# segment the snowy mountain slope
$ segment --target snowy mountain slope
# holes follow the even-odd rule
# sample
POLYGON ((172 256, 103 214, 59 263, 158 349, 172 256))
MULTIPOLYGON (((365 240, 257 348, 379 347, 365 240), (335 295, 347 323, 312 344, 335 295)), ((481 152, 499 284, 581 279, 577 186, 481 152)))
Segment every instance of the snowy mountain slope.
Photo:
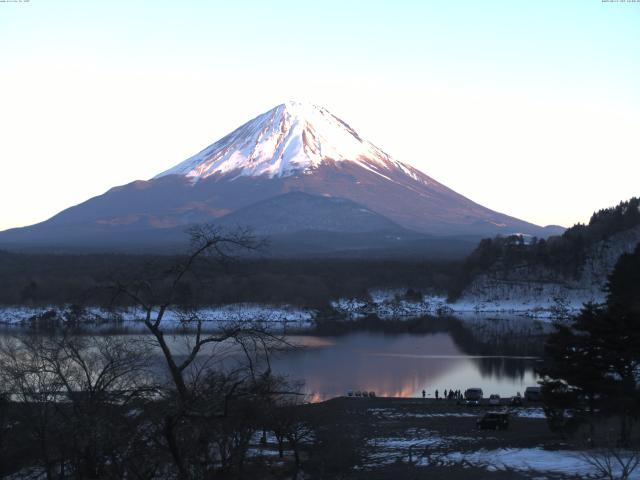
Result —
POLYGON ((255 118, 187 160, 166 171, 159 174, 155 178, 173 174, 185 176, 195 181, 215 175, 237 175, 279 177, 286 177, 300 172, 309 174, 326 160, 341 161, 352 161, 360 166, 385 178, 385 171, 397 169, 418 180, 420 176, 412 168, 392 159, 385 153, 369 142, 364 140, 347 124, 322 107, 301 102, 289 101, 255 118))
MULTIPOLYGON (((320 106, 290 101, 258 116, 192 157, 156 176, 155 180, 174 175, 189 180, 195 186, 206 180, 217 182, 216 189, 225 189, 220 183, 235 182, 239 190, 243 190, 240 180, 250 177, 253 191, 257 193, 267 184, 271 186, 280 183, 282 192, 298 190, 313 194, 346 198, 362 204, 407 228, 439 235, 459 234, 526 233, 544 237, 562 231, 562 227, 545 229, 487 209, 460 195, 411 166, 394 159, 358 134, 345 122, 320 106)), ((231 212, 238 205, 228 205, 231 212)), ((220 205, 229 200, 221 199, 220 205)))
MULTIPOLYGON (((503 234, 521 233, 544 237, 561 232, 562 228, 544 228, 486 208, 457 193, 406 163, 395 160, 356 133, 348 124, 321 107, 295 102, 287 102, 255 118, 192 157, 150 179, 112 188, 107 192, 61 212, 45 222, 28 227, 0 232, 0 245, 92 244, 97 240, 125 245, 130 238, 153 238, 154 243, 162 243, 165 237, 173 242, 188 225, 201 222, 210 222, 252 205, 262 205, 262 215, 287 224, 284 204, 280 202, 260 203, 290 192, 301 192, 315 196, 348 200, 402 228, 429 235, 482 237, 503 234), (266 213, 267 206, 276 210, 266 213)), ((309 208, 304 219, 305 230, 325 230, 327 215, 309 208)), ((296 222, 288 222, 287 228, 275 226, 272 231, 289 231, 296 222)), ((347 217, 335 221, 335 225, 349 226, 347 217)))

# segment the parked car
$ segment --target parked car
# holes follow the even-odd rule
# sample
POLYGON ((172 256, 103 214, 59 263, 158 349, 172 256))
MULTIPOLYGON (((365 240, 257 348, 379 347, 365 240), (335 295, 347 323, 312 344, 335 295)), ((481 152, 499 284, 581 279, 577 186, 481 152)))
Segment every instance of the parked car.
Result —
POLYGON ((510 403, 511 406, 523 406, 522 397, 518 395, 519 396, 512 396, 509 403, 510 403))
POLYGON ((484 416, 477 420, 477 427, 480 429, 505 430, 508 428, 509 422, 509 417, 508 413, 504 412, 487 412, 484 416))
POLYGON ((356 391, 355 394, 356 397, 360 397, 362 396, 362 392, 360 391, 356 391))
POLYGON ((499 406, 501 403, 501 399, 500 395, 496 394, 491 394, 489 398, 489 405, 494 406, 499 406))
POLYGON ((478 388, 470 388, 464 391, 464 395, 465 401, 465 405, 470 406, 476 406, 480 405, 480 403, 483 397, 483 393, 482 389, 478 388))
POLYGON ((481 400, 483 397, 483 392, 481 388, 468 388, 464 393, 464 398, 467 400, 481 400))
POLYGON ((354 392, 350 390, 350 391, 347 392, 348 397, 352 397, 354 396, 354 392))
POLYGON ((369 391, 369 397, 376 397, 376 395, 374 391, 369 391))
POLYGON ((469 388, 464 392, 464 396, 466 400, 473 399, 482 399, 483 395, 483 392, 481 388, 469 388))
POLYGON ((531 387, 526 387, 525 391, 524 396, 527 401, 534 402, 540 401, 542 396, 541 393, 541 387, 537 386, 529 386, 531 387))

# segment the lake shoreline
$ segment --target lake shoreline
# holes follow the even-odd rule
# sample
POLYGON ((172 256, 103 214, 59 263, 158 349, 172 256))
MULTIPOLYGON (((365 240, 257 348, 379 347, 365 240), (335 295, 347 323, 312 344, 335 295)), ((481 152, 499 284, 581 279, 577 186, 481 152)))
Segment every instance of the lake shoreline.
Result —
MULTIPOLYGON (((548 322, 573 316, 579 312, 581 304, 574 302, 560 307, 544 308, 534 305, 529 308, 515 300, 507 304, 497 303, 447 303, 444 297, 426 297, 421 301, 411 301, 392 296, 393 290, 382 294, 378 292, 372 296, 373 300, 342 299, 334 302, 327 308, 319 310, 282 304, 230 304, 199 308, 195 311, 201 320, 203 327, 212 332, 229 324, 248 323, 286 332, 311 333, 321 334, 323 326, 338 320, 346 325, 364 320, 377 319, 383 322, 408 321, 418 318, 518 318, 548 322)), ((145 314, 138 308, 124 307, 78 306, 73 304, 36 306, 22 305, 0 305, 0 326, 10 327, 15 326, 30 327, 34 325, 69 325, 80 328, 85 327, 107 332, 128 331, 135 332, 145 330, 143 321, 145 314)), ((163 320, 168 330, 181 331, 189 324, 185 319, 191 312, 184 314, 178 310, 168 309, 163 320)))

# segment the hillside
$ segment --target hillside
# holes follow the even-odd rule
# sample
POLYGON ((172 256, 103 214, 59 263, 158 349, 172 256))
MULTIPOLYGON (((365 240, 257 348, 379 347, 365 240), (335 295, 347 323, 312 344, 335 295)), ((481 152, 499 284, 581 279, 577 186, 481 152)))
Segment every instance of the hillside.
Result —
POLYGON ((640 198, 633 198, 618 205, 594 213, 587 225, 577 224, 561 235, 544 240, 534 239, 528 242, 521 236, 500 237, 483 240, 464 263, 454 287, 450 292, 450 298, 458 303, 475 304, 480 309, 486 309, 489 304, 506 308, 552 308, 557 304, 578 307, 586 301, 602 302, 606 294, 604 290, 608 277, 620 255, 633 251, 640 241, 640 198))

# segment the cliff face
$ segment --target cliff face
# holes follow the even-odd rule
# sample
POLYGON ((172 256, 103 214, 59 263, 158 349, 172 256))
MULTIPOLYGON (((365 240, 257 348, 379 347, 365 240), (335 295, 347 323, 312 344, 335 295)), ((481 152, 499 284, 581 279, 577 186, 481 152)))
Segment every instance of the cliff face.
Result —
POLYGON ((550 268, 538 265, 523 264, 507 268, 496 266, 486 273, 478 275, 464 291, 456 305, 469 305, 478 310, 508 310, 519 311, 552 310, 560 305, 577 311, 586 301, 603 302, 606 295, 605 288, 608 278, 621 254, 632 252, 640 241, 640 226, 613 235, 607 239, 596 243, 588 249, 585 261, 577 275, 573 276, 564 275, 550 268))

